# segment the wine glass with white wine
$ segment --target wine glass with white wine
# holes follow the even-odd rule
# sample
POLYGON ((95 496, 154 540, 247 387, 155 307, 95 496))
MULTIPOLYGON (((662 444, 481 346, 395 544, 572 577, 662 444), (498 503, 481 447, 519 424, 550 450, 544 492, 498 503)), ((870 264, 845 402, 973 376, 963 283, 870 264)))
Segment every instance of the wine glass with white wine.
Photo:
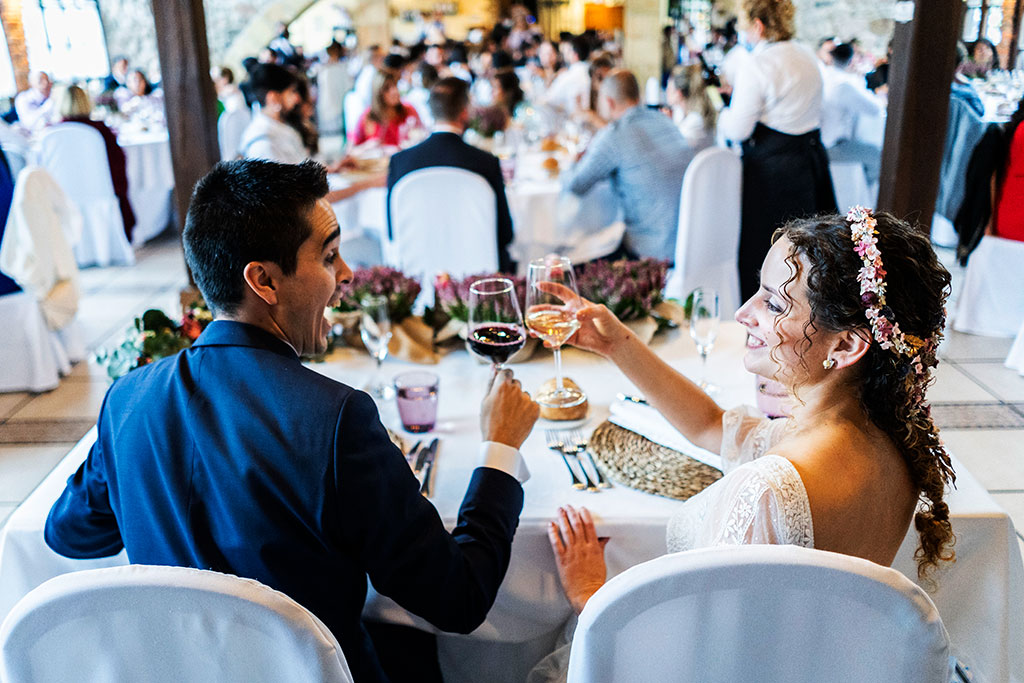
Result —
POLYGON ((716 392, 718 388, 707 381, 707 358, 716 340, 720 321, 719 298, 716 290, 709 287, 700 287, 691 292, 692 304, 690 319, 690 335, 697 347, 702 359, 701 379, 699 385, 704 391, 710 394, 716 392))
POLYGON ((551 255, 530 261, 527 278, 526 326, 552 347, 556 366, 556 384, 553 390, 540 393, 533 398, 540 404, 547 407, 573 407, 583 403, 587 398, 580 389, 564 386, 561 365, 561 347, 580 327, 575 312, 568 310, 561 298, 539 288, 542 283, 559 284, 578 296, 576 280, 571 261, 565 257, 551 255))
POLYGON ((388 298, 383 295, 367 295, 360 300, 361 314, 360 335, 364 345, 376 362, 376 368, 368 389, 372 396, 378 399, 386 400, 394 397, 394 388, 383 383, 380 378, 382 363, 388 352, 388 346, 392 336, 391 325, 388 309, 388 298))

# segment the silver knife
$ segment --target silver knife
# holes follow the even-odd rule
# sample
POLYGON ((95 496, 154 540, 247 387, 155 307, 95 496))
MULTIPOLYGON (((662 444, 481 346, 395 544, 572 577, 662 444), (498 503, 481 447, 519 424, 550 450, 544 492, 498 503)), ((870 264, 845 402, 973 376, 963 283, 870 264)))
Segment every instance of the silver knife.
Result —
POLYGON ((422 469, 427 456, 428 449, 421 447, 421 441, 418 441, 410 453, 409 457, 412 458, 415 453, 416 456, 413 465, 413 474, 418 477, 422 469))
POLYGON ((425 450, 426 451, 425 468, 420 489, 420 493, 430 498, 431 492, 431 480, 432 470, 435 462, 436 454, 440 439, 434 438, 425 450))

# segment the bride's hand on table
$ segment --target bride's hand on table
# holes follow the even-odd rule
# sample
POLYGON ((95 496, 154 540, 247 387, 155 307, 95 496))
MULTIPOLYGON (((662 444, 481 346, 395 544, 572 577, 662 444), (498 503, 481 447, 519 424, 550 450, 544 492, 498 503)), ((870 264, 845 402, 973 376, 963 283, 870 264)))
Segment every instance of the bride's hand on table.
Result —
POLYGON ((548 535, 554 554, 560 581, 567 598, 577 614, 581 612, 589 599, 605 582, 607 573, 604 556, 604 548, 609 538, 598 538, 591 515, 586 508, 576 509, 568 505, 559 509, 557 519, 548 523, 548 535))
POLYGON ((544 292, 557 297, 563 301, 563 308, 575 314, 580 327, 567 342, 582 349, 593 352, 608 358, 618 345, 630 336, 631 332, 606 306, 596 304, 575 294, 571 289, 554 282, 542 282, 537 285, 544 292))

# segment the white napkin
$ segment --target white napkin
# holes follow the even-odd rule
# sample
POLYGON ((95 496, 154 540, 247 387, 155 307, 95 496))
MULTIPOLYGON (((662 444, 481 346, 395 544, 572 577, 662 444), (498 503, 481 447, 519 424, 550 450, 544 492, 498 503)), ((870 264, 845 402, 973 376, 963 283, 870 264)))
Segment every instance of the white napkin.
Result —
POLYGON ((722 471, 722 457, 694 444, 673 427, 660 413, 651 407, 631 402, 618 400, 610 405, 611 418, 609 418, 612 423, 641 435, 656 443, 668 448, 679 451, 699 461, 722 471))

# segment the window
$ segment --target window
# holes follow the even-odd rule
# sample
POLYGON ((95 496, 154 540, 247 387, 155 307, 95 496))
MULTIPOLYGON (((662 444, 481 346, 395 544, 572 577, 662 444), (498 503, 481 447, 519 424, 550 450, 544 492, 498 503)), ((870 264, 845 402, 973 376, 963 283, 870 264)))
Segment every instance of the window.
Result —
POLYGON ((47 71, 55 80, 72 80, 104 77, 110 72, 104 34, 96 0, 25 0, 23 7, 23 22, 30 69, 47 71))
POLYGON ((968 44, 982 38, 986 38, 995 45, 999 45, 1002 39, 1002 27, 1003 17, 1002 0, 968 0, 962 35, 962 40, 968 44))
POLYGON ((5 33, 0 28, 0 97, 12 97, 16 94, 17 90, 13 68, 8 49, 6 37, 5 33))

